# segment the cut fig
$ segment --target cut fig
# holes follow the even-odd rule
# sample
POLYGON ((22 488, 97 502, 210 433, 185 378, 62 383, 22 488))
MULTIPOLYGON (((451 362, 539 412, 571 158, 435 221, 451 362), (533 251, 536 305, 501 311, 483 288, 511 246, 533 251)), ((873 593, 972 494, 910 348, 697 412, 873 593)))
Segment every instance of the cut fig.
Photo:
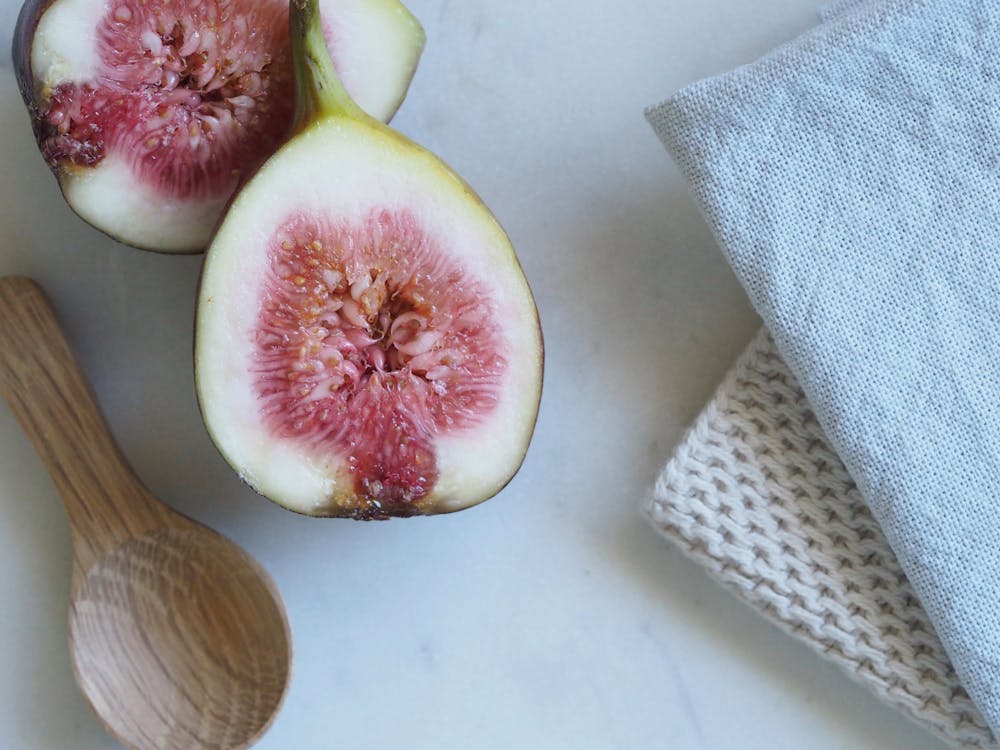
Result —
MULTIPOLYGON (((233 192, 287 137, 294 113, 294 89, 287 3, 283 0, 26 0, 14 32, 13 57, 21 93, 29 109, 40 150, 56 176, 68 204, 88 223, 129 245, 163 252, 196 252, 204 250, 233 192)), ((424 34, 417 20, 396 0, 322 0, 326 11, 325 36, 347 89, 372 116, 388 121, 403 100, 423 48, 424 34)))
POLYGON ((542 373, 541 331, 533 298, 507 235, 477 195, 438 158, 367 115, 349 98, 323 47, 316 0, 293 0, 292 24, 298 98, 297 133, 240 189, 207 253, 199 294, 195 355, 197 389, 206 426, 220 451, 246 482, 267 497, 299 513, 367 519, 451 512, 480 502, 498 493, 519 469, 531 437, 539 405, 542 373))

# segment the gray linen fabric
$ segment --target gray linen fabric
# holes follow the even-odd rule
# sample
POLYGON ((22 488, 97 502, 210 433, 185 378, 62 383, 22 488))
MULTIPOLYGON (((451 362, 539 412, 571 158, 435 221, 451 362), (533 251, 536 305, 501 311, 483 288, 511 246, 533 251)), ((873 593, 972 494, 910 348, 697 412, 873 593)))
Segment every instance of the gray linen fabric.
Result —
POLYGON ((753 64, 687 88, 646 114, 680 167, 720 245, 813 406, 822 427, 858 485, 928 613, 967 690, 994 731, 1000 730, 1000 3, 995 0, 872 0, 847 4, 829 22, 753 64))

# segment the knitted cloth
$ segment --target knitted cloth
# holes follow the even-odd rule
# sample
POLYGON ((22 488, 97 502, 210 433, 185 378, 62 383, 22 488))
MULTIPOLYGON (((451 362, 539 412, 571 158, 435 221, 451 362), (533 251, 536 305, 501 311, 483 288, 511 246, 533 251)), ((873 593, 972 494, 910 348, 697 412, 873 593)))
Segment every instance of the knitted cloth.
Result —
POLYGON ((768 332, 762 329, 719 388, 661 474, 643 510, 652 524, 737 596, 821 654, 839 664, 874 693, 956 747, 992 749, 999 747, 960 683, 943 648, 880 529, 841 462, 827 442, 800 387, 779 355, 768 332))

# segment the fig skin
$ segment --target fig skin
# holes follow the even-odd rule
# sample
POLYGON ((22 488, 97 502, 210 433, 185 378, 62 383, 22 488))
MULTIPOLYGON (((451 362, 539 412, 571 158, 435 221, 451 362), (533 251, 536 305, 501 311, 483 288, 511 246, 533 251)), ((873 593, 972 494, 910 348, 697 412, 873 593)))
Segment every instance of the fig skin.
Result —
MULTIPOLYGON (((385 505, 378 511, 353 509, 348 510, 333 504, 308 511, 283 502, 280 497, 266 494, 245 476, 241 466, 223 450, 207 416, 205 400, 200 387, 195 387, 199 415, 209 434, 211 444, 217 453, 233 471, 244 485, 258 496, 276 504, 283 509, 306 518, 329 519, 345 519, 357 521, 388 521, 394 518, 408 518, 422 516, 451 515, 477 506, 498 495, 509 486, 519 472, 525 460, 531 443, 530 438, 525 444, 513 472, 493 493, 470 506, 447 508, 436 508, 429 513, 407 504, 385 505)), ((539 347, 537 354, 539 363, 538 404, 530 424, 529 434, 533 435, 537 426, 544 389, 544 379, 546 352, 544 333, 537 305, 532 305, 532 321, 538 331, 539 347)), ((205 301, 200 293, 196 297, 193 323, 192 356, 196 386, 199 382, 199 360, 196 349, 199 325, 205 301)), ((462 185, 468 200, 487 208, 486 203, 477 192, 445 163, 439 159, 440 165, 449 171, 452 177, 462 185)), ((422 147, 393 129, 386 127, 384 131, 412 148, 427 151, 422 147)), ((203 263, 199 271, 198 288, 202 288, 206 267, 203 263)), ((520 259, 515 256, 513 260, 523 275, 520 259)), ((237 190, 234 199, 240 194, 237 190)), ((525 274, 526 284, 530 285, 525 274)))
MULTIPOLYGON (((394 518, 407 518, 422 515, 449 515, 467 510, 491 499, 506 489, 519 472, 526 458, 530 443, 530 439, 525 445, 513 473, 494 493, 472 506, 438 509, 431 514, 423 514, 413 506, 401 504, 397 507, 384 506, 380 512, 368 511, 354 511, 346 513, 342 509, 332 505, 309 512, 281 502, 280 498, 268 496, 245 477, 240 466, 224 452, 212 431, 206 415, 204 400, 200 388, 196 388, 196 401, 200 417, 209 434, 211 443, 216 452, 240 479, 241 483, 260 497, 274 503, 283 509, 306 518, 329 519, 346 519, 358 521, 388 521, 394 518)), ((192 352, 195 382, 198 382, 198 359, 195 346, 203 301, 200 294, 196 299, 193 327, 192 352)), ((545 351, 544 332, 536 304, 534 308, 534 322, 539 332, 539 365, 541 374, 545 371, 545 351)), ((537 426, 540 410, 536 408, 529 432, 533 434, 537 426)), ((540 405, 544 390, 544 376, 538 386, 538 400, 540 405)), ((470 196, 482 203, 482 199, 468 186, 470 196)), ((204 263, 199 274, 199 289, 202 282, 205 268, 204 263)))
MULTIPOLYGON (((13 69, 20 94, 29 114, 32 129, 36 142, 40 141, 41 135, 39 124, 41 120, 41 109, 37 100, 31 61, 31 49, 37 27, 42 16, 56 0, 25 0, 19 12, 13 33, 11 53, 13 69)), ((61 181, 57 181, 64 203, 82 220, 86 221, 74 208, 67 198, 61 181)), ((121 240, 103 228, 95 227, 105 235, 117 241, 121 240)), ((151 248, 138 248, 164 254, 178 254, 151 248)), ((197 249, 189 253, 198 253, 197 249)))
MULTIPOLYGON (((18 15, 12 37, 11 58, 19 91, 28 113, 35 141, 40 144, 44 136, 42 118, 49 104, 40 97, 32 65, 32 50, 39 24, 46 12, 61 0, 24 0, 18 15)), ((223 219, 239 188, 226 198, 213 225, 205 240, 194 244, 173 245, 169 247, 152 244, 155 240, 143 240, 121 234, 127 230, 94 221, 83 213, 70 198, 71 182, 64 181, 59 168, 53 168, 63 201, 71 211, 92 227, 106 236, 128 247, 161 255, 192 255, 203 254, 223 219)), ((406 41, 416 51, 402 78, 398 79, 401 85, 395 95, 380 112, 379 116, 391 121, 404 102, 416 72, 426 41, 424 28, 405 6, 400 6, 401 11, 409 18, 411 39, 406 41)), ((251 168, 245 168, 241 184, 245 184, 262 167, 262 162, 251 168)), ((287 140, 293 127, 290 121, 280 142, 287 140)))
MULTIPOLYGON (((57 0, 25 0, 19 12, 15 25, 12 42, 12 62, 19 91, 29 114, 31 125, 36 142, 41 138, 40 125, 42 112, 37 99, 31 60, 32 45, 37 27, 42 16, 57 0)), ((111 239, 142 251, 163 255, 194 255, 203 253, 205 248, 195 248, 179 250, 168 250, 156 247, 140 246, 126 241, 106 228, 95 226, 79 213, 67 197, 62 181, 56 179, 65 205, 84 222, 111 239)))
POLYGON ((54 0, 26 0, 21 8, 14 28, 12 44, 12 61, 16 79, 23 101, 30 111, 33 128, 37 129, 36 123, 39 109, 35 100, 34 83, 31 65, 31 49, 34 36, 41 16, 51 5, 54 0))
MULTIPOLYGON (((506 235, 477 193, 443 161, 396 131, 366 116, 349 100, 333 73, 327 70, 326 56, 319 48, 309 14, 317 12, 313 3, 293 0, 293 42, 296 46, 297 126, 291 140, 263 166, 256 178, 238 195, 207 256, 200 285, 196 315, 195 383, 199 406, 206 428, 221 456, 254 491, 292 512, 311 517, 336 517, 360 520, 383 520, 393 517, 448 514, 486 502, 508 485, 523 465, 538 418, 544 371, 544 347, 539 316, 520 263, 506 235), (332 129, 346 137, 358 128, 371 131, 373 139, 382 143, 379 154, 404 153, 408 162, 421 162, 442 193, 475 209, 505 240, 504 264, 516 271, 524 285, 526 304, 514 306, 521 311, 513 331, 531 328, 536 332, 531 344, 518 349, 529 361, 512 359, 511 368, 528 368, 512 392, 524 407, 506 405, 524 416, 514 424, 517 437, 508 443, 509 449, 494 473, 468 495, 438 496, 434 490, 420 500, 389 501, 358 495, 343 487, 311 504, 287 498, 267 476, 266 471, 245 460, 246 454, 229 440, 236 429, 217 399, 217 361, 233 354, 205 342, 220 341, 216 321, 224 317, 231 294, 221 282, 227 277, 221 254, 246 245, 235 241, 234 220, 257 204, 258 197, 276 189, 269 183, 269 192, 261 187, 271 174, 310 174, 286 171, 285 150, 307 149, 298 139, 326 138, 318 134, 332 129)), ((227 332, 226 336, 242 338, 242 327, 227 332)), ((326 145, 326 141, 311 140, 308 148, 326 145)), ((391 202, 395 194, 391 191, 384 197, 391 202)))

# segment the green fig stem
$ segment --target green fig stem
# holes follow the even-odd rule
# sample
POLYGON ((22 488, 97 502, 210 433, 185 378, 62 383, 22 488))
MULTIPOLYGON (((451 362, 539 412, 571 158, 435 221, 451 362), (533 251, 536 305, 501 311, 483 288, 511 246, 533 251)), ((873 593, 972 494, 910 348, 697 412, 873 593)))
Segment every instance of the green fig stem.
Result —
POLYGON ((290 21, 293 62, 295 74, 296 108, 293 133, 300 132, 318 120, 334 117, 345 117, 355 119, 368 119, 366 115, 350 96, 334 67, 323 32, 318 0, 290 0, 290 21))

